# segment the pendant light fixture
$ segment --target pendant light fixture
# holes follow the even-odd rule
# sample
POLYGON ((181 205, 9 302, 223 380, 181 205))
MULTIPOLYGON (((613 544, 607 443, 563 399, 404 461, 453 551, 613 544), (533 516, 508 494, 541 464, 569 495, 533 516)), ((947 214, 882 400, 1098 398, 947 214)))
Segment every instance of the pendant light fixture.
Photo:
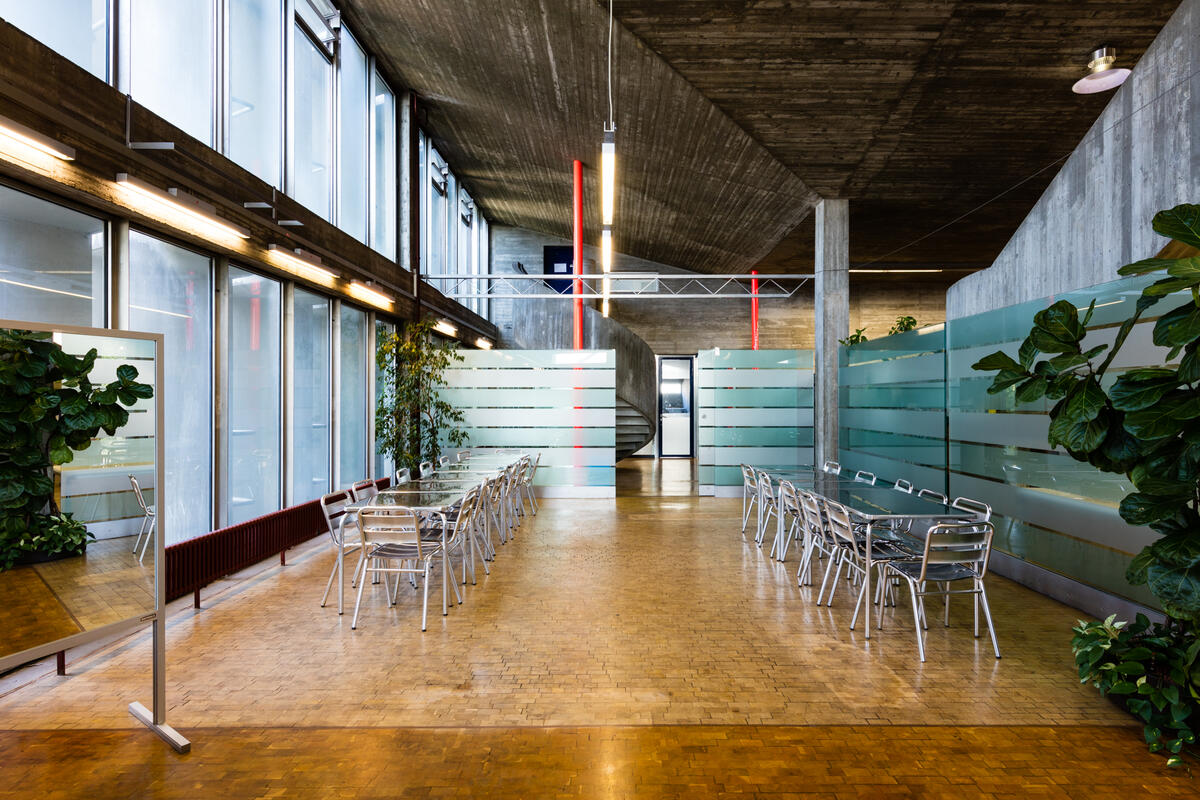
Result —
POLYGON ((1109 47, 1101 47, 1092 52, 1088 65, 1090 73, 1076 82, 1072 87, 1072 91, 1078 94, 1091 94, 1103 92, 1118 87, 1128 78, 1131 73, 1129 69, 1112 67, 1117 57, 1115 48, 1109 47))
POLYGON ((601 219, 602 223, 601 244, 601 260, 604 276, 602 280, 602 316, 609 317, 610 280, 608 276, 612 268, 613 247, 612 242, 612 230, 615 206, 615 173, 616 169, 615 126, 613 106, 612 79, 612 51, 613 1, 609 0, 607 55, 608 120, 604 127, 601 155, 601 219))

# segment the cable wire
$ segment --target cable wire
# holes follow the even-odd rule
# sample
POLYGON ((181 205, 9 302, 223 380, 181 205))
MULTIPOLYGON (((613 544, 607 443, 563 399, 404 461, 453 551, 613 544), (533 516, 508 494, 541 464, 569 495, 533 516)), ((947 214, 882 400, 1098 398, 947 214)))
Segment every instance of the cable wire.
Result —
POLYGON ((608 130, 615 131, 612 83, 612 40, 613 18, 613 0, 609 0, 608 42, 607 43, 607 75, 608 107, 609 111, 608 118, 608 130))

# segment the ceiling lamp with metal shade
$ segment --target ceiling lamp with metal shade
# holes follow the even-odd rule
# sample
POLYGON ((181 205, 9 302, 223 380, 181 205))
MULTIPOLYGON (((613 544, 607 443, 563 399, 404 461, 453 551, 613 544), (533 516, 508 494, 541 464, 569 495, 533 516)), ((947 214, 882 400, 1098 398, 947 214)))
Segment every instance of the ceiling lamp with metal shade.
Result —
POLYGON ((1109 47, 1101 47, 1092 52, 1088 65, 1090 73, 1076 82, 1072 88, 1073 92, 1079 94, 1092 94, 1107 91, 1118 87, 1128 78, 1132 71, 1128 69, 1114 67, 1117 57, 1115 48, 1109 47))

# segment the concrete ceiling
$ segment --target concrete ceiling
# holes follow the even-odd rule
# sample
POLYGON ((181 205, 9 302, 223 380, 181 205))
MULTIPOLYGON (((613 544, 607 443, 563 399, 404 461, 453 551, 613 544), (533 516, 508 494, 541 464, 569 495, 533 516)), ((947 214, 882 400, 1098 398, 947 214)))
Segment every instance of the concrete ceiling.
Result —
MULTIPOLYGON (((1024 2, 962 0, 614 0, 615 97, 620 161, 616 238, 618 249, 636 256, 699 271, 803 270, 811 266, 812 223, 800 224, 820 196, 851 198, 851 263, 879 266, 982 267, 991 262, 1112 95, 1074 96, 1069 86, 1083 71, 1089 50, 1104 43, 1118 47, 1122 67, 1133 65, 1177 6, 1177 0, 1031 0, 1024 2)), ((607 0, 346 0, 347 15, 392 71, 423 98, 427 129, 493 221, 569 237, 572 158, 587 162, 588 240, 598 237, 595 169, 607 101, 603 77, 607 0)))

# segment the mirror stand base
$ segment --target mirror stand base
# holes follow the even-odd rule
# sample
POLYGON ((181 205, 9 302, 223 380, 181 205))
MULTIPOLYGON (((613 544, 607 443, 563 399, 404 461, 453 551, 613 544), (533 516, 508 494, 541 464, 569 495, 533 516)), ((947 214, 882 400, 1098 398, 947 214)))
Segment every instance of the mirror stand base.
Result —
POLYGON ((190 753, 191 743, 168 724, 156 724, 153 720, 153 716, 147 708, 139 702, 134 702, 129 705, 129 712, 137 719, 153 731, 178 753, 190 753))

